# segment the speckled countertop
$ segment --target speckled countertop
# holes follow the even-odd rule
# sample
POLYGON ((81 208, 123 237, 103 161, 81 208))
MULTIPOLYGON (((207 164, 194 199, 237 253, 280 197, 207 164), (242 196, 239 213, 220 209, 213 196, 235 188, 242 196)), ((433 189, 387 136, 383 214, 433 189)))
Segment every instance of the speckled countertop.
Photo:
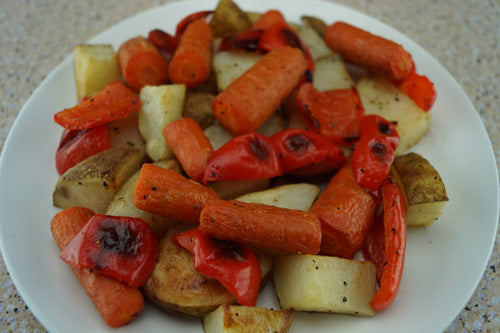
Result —
MULTIPOLYGON (((471 99, 483 122, 490 137, 498 165, 500 161, 500 64, 500 0, 471 1, 467 0, 452 0, 440 1, 432 0, 410 1, 374 0, 337 0, 337 1, 374 17, 401 31, 426 49, 452 74, 471 99)), ((63 1, 57 0, 0 0, 0 149, 2 148, 19 111, 38 85, 45 79, 52 69, 68 55, 76 44, 85 41, 123 19, 136 13, 169 2, 157 0, 126 1, 120 0, 63 1)), ((500 242, 497 234, 494 250, 477 289, 467 305, 449 326, 445 332, 500 332, 500 278, 497 273, 500 268, 500 242)), ((3 261, 0 256, 0 332, 45 332, 44 328, 32 314, 16 290, 3 261)))

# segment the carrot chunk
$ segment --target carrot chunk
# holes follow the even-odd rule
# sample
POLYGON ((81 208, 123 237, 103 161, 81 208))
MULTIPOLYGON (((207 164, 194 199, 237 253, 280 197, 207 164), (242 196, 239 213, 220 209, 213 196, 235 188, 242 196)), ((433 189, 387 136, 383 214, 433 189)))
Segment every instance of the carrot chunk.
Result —
POLYGON ((138 93, 142 87, 146 85, 159 85, 167 83, 168 79, 168 62, 165 57, 161 54, 158 48, 149 40, 141 36, 138 36, 127 41, 120 46, 118 53, 119 64, 125 81, 130 88, 138 93))
POLYGON ((201 211, 207 201, 218 198, 218 195, 212 190, 198 183, 183 176, 174 170, 166 169, 146 163, 141 168, 134 192, 134 205, 139 208, 151 213, 171 218, 178 221, 183 221, 198 224, 201 211))
POLYGON ((218 239, 247 243, 260 247, 292 253, 315 254, 319 252, 321 239, 321 229, 320 222, 317 216, 309 212, 282 208, 268 205, 216 199, 208 201, 201 213, 199 230, 218 239))
POLYGON ((406 77, 413 69, 413 63, 411 55, 400 45, 394 42, 368 32, 343 22, 336 22, 327 28, 324 35, 325 41, 332 50, 340 53, 345 60, 352 63, 363 67, 374 72, 384 76, 391 80, 400 80, 406 77))
MULTIPOLYGON (((131 287, 122 282, 87 269, 79 268, 71 268, 82 285, 103 319, 110 327, 118 327, 123 326, 129 323, 141 313, 144 307, 144 299, 139 289, 131 287)), ((91 217, 95 215, 93 211, 89 209, 81 207, 71 207, 55 215, 52 220, 50 226, 53 237, 57 245, 62 251, 68 244, 78 233, 91 217)))
POLYGON ((214 115, 225 128, 235 136, 256 131, 275 111, 279 106, 284 98, 290 94, 300 81, 306 69, 306 60, 301 50, 291 47, 283 47, 271 51, 261 58, 256 64, 235 80, 215 98, 213 105, 214 115))
POLYGON ((261 15, 259 17, 253 24, 251 28, 252 30, 261 29, 266 29, 273 25, 274 23, 279 22, 285 22, 285 19, 283 15, 280 11, 272 9, 267 11, 261 15))
POLYGON ((183 118, 167 125, 163 131, 163 135, 167 143, 182 166, 187 175, 192 179, 198 182, 202 182, 205 170, 209 159, 213 152, 213 148, 210 142, 197 122, 192 118, 183 118))
POLYGON ((325 190, 313 205, 310 211, 318 216, 321 222, 323 237, 321 248, 323 254, 351 259, 362 247, 367 237, 374 220, 377 204, 373 198, 362 186, 358 185, 354 177, 350 160, 340 170, 336 175, 332 177, 325 190))
POLYGON ((174 83, 185 84, 188 89, 192 89, 196 87, 207 80, 209 76, 211 68, 211 49, 213 34, 210 25, 203 19, 198 19, 189 24, 183 34, 181 35, 179 44, 171 60, 169 71, 170 78, 174 83))

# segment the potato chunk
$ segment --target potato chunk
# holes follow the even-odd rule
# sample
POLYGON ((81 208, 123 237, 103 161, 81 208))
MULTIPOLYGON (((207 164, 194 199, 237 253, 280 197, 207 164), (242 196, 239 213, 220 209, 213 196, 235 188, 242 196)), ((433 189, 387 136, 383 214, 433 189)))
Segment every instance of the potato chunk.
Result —
POLYGON ((74 206, 79 206, 91 209, 98 214, 104 214, 109 204, 123 183, 135 172, 140 169, 142 155, 139 149, 111 148, 88 158, 69 169, 60 177, 56 185, 53 195, 53 204, 57 207, 64 209, 74 206))
POLYGON ((138 115, 139 129, 146 142, 146 150, 149 156, 153 161, 157 161, 173 157, 173 153, 168 146, 163 136, 163 130, 165 126, 176 120, 182 118, 186 89, 185 85, 179 84, 169 84, 171 85, 153 86, 146 86, 141 89, 140 96, 142 107, 138 115))
POLYGON ((408 97, 401 92, 396 87, 386 80, 380 77, 367 77, 360 80, 357 85, 357 89, 365 109, 365 114, 376 114, 381 116, 387 120, 397 122, 396 128, 400 137, 400 143, 396 151, 396 155, 400 155, 417 143, 430 129, 431 114, 422 110, 408 97))
POLYGON ((203 317, 203 324, 205 333, 252 333, 257 332, 280 333, 284 333, 288 331, 294 319, 294 309, 280 310, 272 310, 267 308, 246 306, 228 305, 222 305, 214 311, 208 314, 203 317))
POLYGON ((237 51, 232 52, 226 51, 215 53, 212 60, 218 89, 220 91, 224 90, 228 85, 259 61, 262 56, 261 54, 253 52, 237 51))
POLYGON ((91 95, 99 90, 112 81, 120 79, 121 75, 116 53, 111 45, 105 44, 82 44, 76 46, 74 50, 74 64, 75 80, 78 100, 91 95))
POLYGON ((396 179, 401 188, 405 203, 406 209, 406 220, 407 226, 428 226, 433 224, 436 219, 440 216, 448 199, 444 183, 441 178, 438 172, 427 160, 417 153, 410 153, 395 158, 392 169, 396 179))
POLYGON ((239 8, 233 1, 229 0, 219 0, 210 23, 212 29, 215 37, 222 37, 230 33, 232 33, 247 30, 251 27, 251 23, 246 13, 239 8))
POLYGON ((290 308, 305 311, 339 313, 366 316, 371 316, 375 314, 369 303, 373 299, 376 289, 376 269, 374 263, 367 261, 357 261, 334 257, 315 255, 288 255, 275 258, 273 278, 275 287, 281 307, 285 309, 290 308))

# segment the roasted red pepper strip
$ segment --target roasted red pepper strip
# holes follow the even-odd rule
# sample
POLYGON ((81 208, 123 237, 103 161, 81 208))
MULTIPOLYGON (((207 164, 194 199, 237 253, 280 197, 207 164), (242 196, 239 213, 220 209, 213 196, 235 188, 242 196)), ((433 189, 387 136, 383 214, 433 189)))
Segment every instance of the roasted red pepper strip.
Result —
POLYGON ((249 30, 240 32, 233 34, 228 35, 223 38, 219 47, 219 51, 229 51, 233 49, 233 48, 242 49, 249 51, 255 51, 258 49, 258 45, 260 38, 263 34, 263 30, 257 29, 255 30, 249 30))
POLYGON ((187 16, 178 23, 176 27, 176 31, 175 35, 178 39, 179 38, 185 30, 188 25, 192 22, 198 19, 202 19, 207 17, 213 13, 213 10, 208 10, 206 11, 202 11, 196 12, 187 16))
POLYGON ((79 103, 73 107, 59 112, 54 115, 55 122, 69 130, 74 130, 89 129, 115 120, 124 118, 141 108, 141 103, 139 98, 128 88, 120 81, 114 81, 107 85, 90 98, 84 99, 79 103))
POLYGON ((356 146, 352 155, 352 166, 354 175, 357 182, 362 186, 375 193, 389 173, 394 157, 394 152, 399 143, 399 136, 394 125, 378 115, 369 115, 364 117, 361 122, 361 137, 356 146))
POLYGON ((153 271, 158 252, 158 241, 150 226, 140 218, 101 215, 97 214, 90 219, 82 229, 61 252, 60 256, 65 262, 74 267, 93 269, 104 275, 112 277, 124 282, 133 287, 143 286, 153 271))
POLYGON ((382 184, 380 188, 383 208, 384 240, 384 258, 383 271, 381 275, 379 288, 370 304, 373 309, 377 311, 381 311, 387 308, 394 300, 398 292, 403 272, 406 243, 406 219, 404 203, 399 187, 389 176, 382 184))
POLYGON ((266 29, 263 32, 258 44, 258 48, 263 51, 266 52, 270 51, 274 49, 286 46, 291 46, 300 49, 304 54, 307 63, 307 67, 312 73, 314 70, 314 61, 307 46, 300 38, 293 28, 289 26, 286 22, 276 22, 266 29))
POLYGON ((376 271, 377 281, 380 283, 384 267, 385 259, 385 250, 384 229, 384 225, 383 214, 376 216, 373 225, 362 248, 364 258, 369 261, 373 262, 376 266, 376 271))
POLYGON ((255 306, 262 276, 259 262, 252 249, 249 245, 235 242, 217 240, 202 233, 196 228, 173 236, 173 242, 194 254, 194 266, 197 271, 209 277, 216 279, 230 292, 237 297, 237 301, 242 305, 255 306))
POLYGON ((322 137, 312 132, 300 129, 288 129, 279 132, 271 137, 275 148, 281 163, 282 169, 284 173, 306 166, 318 163, 326 160, 333 168, 338 169, 346 162, 343 150, 336 145, 322 137))
POLYGON ((406 95, 412 99, 419 107, 425 111, 429 111, 432 107, 436 99, 437 95, 434 85, 427 76, 417 74, 415 70, 414 70, 401 81, 396 84, 401 91, 406 95))
POLYGON ((64 129, 59 146, 56 153, 56 167, 60 176, 69 169, 85 159, 100 152, 111 148, 112 144, 108 133, 104 124, 87 130, 70 130, 64 129))
POLYGON ((233 138, 213 153, 209 159, 203 178, 203 183, 206 184, 210 182, 224 180, 244 180, 268 178, 278 176, 283 174, 277 153, 270 138, 262 134, 254 132, 238 136, 233 138))
POLYGON ((304 82, 300 86, 296 96, 296 101, 300 111, 306 120, 309 128, 329 140, 337 144, 345 146, 350 145, 358 139, 360 134, 360 122, 364 113, 364 109, 356 89, 347 89, 329 90, 321 92, 317 91, 311 82, 304 82))
POLYGON ((169 58, 173 55, 179 43, 178 37, 173 36, 166 32, 160 29, 153 29, 148 34, 148 39, 162 52, 169 58))

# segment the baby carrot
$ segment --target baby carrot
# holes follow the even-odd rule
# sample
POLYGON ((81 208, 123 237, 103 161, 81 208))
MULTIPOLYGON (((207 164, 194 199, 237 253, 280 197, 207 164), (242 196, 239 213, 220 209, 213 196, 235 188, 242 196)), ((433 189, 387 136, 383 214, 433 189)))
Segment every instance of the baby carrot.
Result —
POLYGON ((319 253, 321 240, 321 229, 320 222, 317 216, 309 212, 278 207, 268 205, 216 199, 208 201, 201 212, 199 230, 218 239, 235 241, 269 249, 293 253, 314 254, 319 253))
POLYGON ((325 190, 313 205, 310 211, 318 216, 321 222, 323 237, 321 248, 323 254, 351 259, 361 249, 373 223, 377 205, 374 199, 364 188, 357 184, 352 171, 351 162, 344 165, 336 175, 332 177, 325 190))
POLYGON ((343 22, 336 22, 327 28, 324 35, 325 41, 332 50, 339 52, 346 61, 350 62, 382 75, 391 80, 400 80, 406 77, 413 69, 413 63, 411 55, 400 45, 394 42, 368 32, 343 22))
POLYGON ((200 213, 206 202, 209 200, 218 198, 217 194, 212 190, 192 180, 183 176, 174 170, 166 169, 146 163, 141 168, 134 192, 134 204, 137 208, 142 209, 151 213, 171 218, 178 221, 183 221, 198 224, 200 213))
POLYGON ((214 115, 225 128, 234 136, 255 131, 272 115, 279 106, 284 98, 288 96, 298 84, 306 69, 306 61, 303 53, 300 49, 287 46, 273 50, 261 58, 256 64, 235 80, 215 98, 213 105, 214 115))
POLYGON ((182 166, 187 175, 192 179, 198 182, 202 182, 206 166, 209 158, 213 152, 212 145, 197 122, 192 118, 183 118, 173 122, 166 126, 163 131, 163 135, 168 145, 182 166))
POLYGON ((211 68, 211 49, 213 34, 210 25, 203 19, 198 19, 189 24, 183 34, 181 35, 179 44, 171 60, 169 71, 169 76, 174 83, 185 84, 188 89, 192 89, 196 87, 207 80, 209 76, 211 68))
MULTIPOLYGON (((107 277, 96 272, 81 268, 71 268, 82 285, 103 319, 110 327, 119 327, 128 324, 141 313, 144 307, 144 299, 139 289, 131 287, 120 281, 107 277)), ((55 215, 52 220, 50 226, 53 237, 57 245, 62 251, 68 244, 94 214, 92 210, 81 207, 71 207, 55 215)))
POLYGON ((123 77, 128 86, 133 90, 137 92, 145 85, 159 85, 168 82, 168 62, 152 42, 141 36, 139 36, 128 40, 121 45, 118 52, 118 58, 123 77))
POLYGON ((259 17, 253 24, 251 28, 252 30, 261 29, 266 29, 273 25, 274 23, 279 22, 285 22, 285 19, 283 15, 280 11, 272 9, 267 11, 261 15, 259 17))

